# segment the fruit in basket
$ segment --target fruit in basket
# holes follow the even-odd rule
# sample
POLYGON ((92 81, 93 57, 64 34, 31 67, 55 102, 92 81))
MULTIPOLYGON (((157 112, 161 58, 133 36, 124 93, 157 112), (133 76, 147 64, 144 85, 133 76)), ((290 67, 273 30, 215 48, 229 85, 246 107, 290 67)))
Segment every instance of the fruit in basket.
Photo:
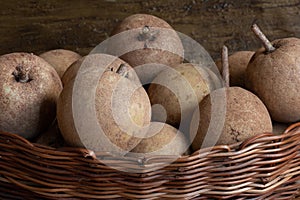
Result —
MULTIPOLYGON (((101 65, 101 59, 103 59, 103 57, 107 57, 107 55, 106 55, 98 53, 96 54, 90 54, 79 59, 73 63, 71 65, 66 71, 62 77, 62 81, 63 85, 65 85, 71 80, 75 78, 78 71, 82 65, 85 65, 91 67, 99 65, 101 65)), ((112 71, 116 71, 118 69, 120 65, 126 65, 129 70, 128 71, 127 78, 132 81, 136 83, 136 84, 140 84, 140 81, 136 73, 132 70, 131 71, 132 68, 129 64, 122 60, 118 58, 115 58, 113 62, 115 63, 112 66, 112 71)))
POLYGON ((146 14, 135 14, 126 18, 118 25, 115 28, 112 32, 112 36, 108 46, 108 53, 114 55, 119 56, 133 67, 135 67, 135 69, 142 82, 146 82, 149 83, 163 68, 163 66, 172 66, 181 63, 183 60, 183 45, 176 31, 164 20, 152 15, 146 14), (145 67, 136 67, 143 65, 145 67))
POLYGON ((152 109, 152 120, 155 121, 165 122, 173 126, 178 128, 180 124, 184 121, 190 120, 193 112, 195 108, 202 99, 213 90, 222 87, 222 82, 214 73, 204 66, 188 63, 184 63, 177 65, 173 68, 168 68, 159 73, 151 83, 147 91, 152 105, 160 105, 164 108, 163 112, 161 109, 152 109))
MULTIPOLYGON (((229 64, 230 82, 230 86, 238 86, 244 88, 245 86, 245 75, 247 66, 251 58, 255 52, 251 51, 237 51, 229 56, 228 58, 229 64)), ((220 71, 222 70, 222 64, 221 60, 216 61, 216 63, 217 66, 220 71)))
MULTIPOLYGON (((151 107, 149 99, 146 92, 141 85, 130 80, 126 77, 130 72, 128 65, 120 64, 120 60, 116 57, 109 55, 102 54, 97 65, 82 65, 78 71, 75 79, 70 80, 65 86, 58 101, 57 117, 59 126, 65 141, 72 146, 83 147, 96 151, 105 151, 114 152, 129 151, 139 143, 141 139, 143 130, 150 124, 151 114, 151 107), (102 69, 102 75, 98 74, 102 69)), ((134 70, 131 70, 134 74, 134 70)))
POLYGON ((300 121, 300 94, 299 90, 300 80, 300 38, 288 38, 278 39, 271 42, 267 39, 259 29, 257 25, 253 25, 252 28, 253 32, 258 36, 265 47, 258 49, 248 64, 246 72, 246 87, 257 95, 265 104, 268 109, 273 120, 286 123, 300 121))
POLYGON ((27 53, 11 53, 0 56, 0 130, 15 133, 24 137, 30 139, 36 136, 41 132, 46 130, 51 124, 55 118, 56 112, 56 102, 62 89, 62 83, 57 73, 52 66, 38 56, 27 53))
POLYGON ((183 133, 182 133, 175 128, 167 124, 159 122, 151 122, 147 133, 143 139, 141 141, 131 152, 138 153, 142 153, 148 155, 174 155, 179 156, 184 154, 187 150, 189 146, 188 142, 183 133))
POLYGON ((55 69, 60 77, 61 78, 62 77, 64 73, 70 65, 81 57, 79 54, 73 51, 64 49, 57 49, 53 50, 50 50, 43 53, 39 55, 42 58, 55 68, 55 69))
POLYGON ((197 128, 197 132, 196 136, 190 136, 195 139, 192 142, 192 147, 195 151, 201 147, 208 147, 216 145, 227 145, 243 141, 248 138, 257 134, 265 132, 272 132, 272 124, 270 116, 263 102, 256 96, 252 93, 240 87, 229 87, 229 74, 227 55, 227 49, 224 45, 222 53, 223 67, 222 74, 225 80, 226 87, 215 90, 205 97, 199 104, 200 116, 194 115, 191 125, 191 129, 197 128), (197 127, 193 124, 199 125, 197 127))
POLYGON ((284 133, 284 132, 288 127, 290 124, 285 123, 281 123, 273 121, 272 127, 273 125, 273 129, 272 133, 276 134, 276 135, 284 133))
POLYGON ((42 133, 36 138, 35 143, 43 145, 48 146, 55 148, 57 148, 65 146, 65 143, 63 138, 60 132, 57 122, 57 120, 55 120, 55 121, 50 127, 50 128, 42 133))

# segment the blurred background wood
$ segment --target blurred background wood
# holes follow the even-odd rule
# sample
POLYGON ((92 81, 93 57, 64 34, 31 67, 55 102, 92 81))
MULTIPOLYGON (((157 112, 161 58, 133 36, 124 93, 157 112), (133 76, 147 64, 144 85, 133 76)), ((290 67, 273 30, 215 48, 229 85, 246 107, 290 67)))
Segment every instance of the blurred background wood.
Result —
POLYGON ((72 0, 67 1, 51 0, 24 0, 22 1, 12 0, 10 1, 1 1, 0 14, 0 54, 18 51, 22 51, 38 53, 57 48, 65 48, 76 51, 83 55, 88 54, 90 50, 107 38, 115 25, 129 15, 137 13, 146 13, 155 15, 162 18, 168 22, 178 31, 188 35, 197 41, 215 58, 219 58, 221 48, 223 44, 227 45, 230 53, 239 50, 253 50, 260 46, 258 42, 250 30, 250 27, 253 22, 257 23, 271 40, 277 38, 295 36, 300 37, 300 0, 246 0, 242 1, 228 0, 183 0, 179 1, 169 0, 155 0, 151 1, 139 0, 72 0))

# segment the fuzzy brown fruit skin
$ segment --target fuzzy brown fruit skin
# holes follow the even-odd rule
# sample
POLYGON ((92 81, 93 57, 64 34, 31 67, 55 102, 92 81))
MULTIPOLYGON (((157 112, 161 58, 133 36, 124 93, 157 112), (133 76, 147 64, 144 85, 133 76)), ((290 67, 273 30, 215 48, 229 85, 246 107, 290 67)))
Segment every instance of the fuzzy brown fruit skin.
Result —
MULTIPOLYGON (((167 115, 166 123, 167 123, 175 127, 179 127, 182 120, 190 120, 193 112, 203 98, 213 90, 222 87, 222 84, 220 79, 206 68, 198 66, 194 64, 188 63, 183 63, 171 68, 169 68, 160 72, 150 85, 147 91, 149 96, 150 101, 152 105, 158 104, 164 107, 167 115)), ((161 110, 157 110, 157 111, 153 109, 152 116, 152 121, 158 121, 163 122, 164 118, 162 116, 161 110)))
POLYGON ((300 39, 296 38, 287 38, 283 39, 279 39, 272 42, 272 44, 275 48, 275 50, 271 52, 266 52, 265 48, 259 48, 250 61, 246 71, 246 87, 260 98, 265 104, 268 109, 273 120, 286 123, 300 121, 300 94, 299 90, 300 80, 300 39))
POLYGON ((273 120, 273 130, 272 132, 277 135, 282 134, 283 134, 285 130, 289 127, 290 124, 284 123, 274 122, 273 120))
POLYGON ((168 66, 173 66, 182 62, 184 54, 183 46, 179 37, 172 27, 165 21, 155 16, 146 14, 135 14, 124 19, 113 31, 111 35, 115 37, 113 42, 110 46, 110 54, 118 56, 128 63, 133 67, 136 67, 140 65, 148 64, 148 67, 152 69, 147 71, 144 70, 138 71, 139 77, 144 76, 143 73, 147 73, 146 77, 151 81, 160 71, 160 67, 158 68, 151 63, 156 63, 168 66), (153 37, 142 39, 140 34, 146 26, 153 37), (124 37, 114 36, 123 32, 128 31, 124 37), (130 46, 129 52, 123 51, 130 46), (122 52, 121 55, 118 53, 122 52))
POLYGON ((52 66, 54 67, 60 77, 61 78, 67 69, 72 63, 81 58, 81 56, 77 53, 76 52, 64 49, 54 49, 56 50, 51 50, 43 53, 38 56, 42 58, 46 61, 52 66))
POLYGON ((62 83, 56 71, 46 61, 35 55, 27 53, 12 53, 10 54, 2 55, 0 59, 0 130, 18 134, 28 139, 31 139, 47 129, 51 124, 55 118, 56 112, 56 103, 62 88, 62 83), (17 66, 21 66, 25 68, 29 69, 28 74, 29 79, 28 82, 18 82, 13 74, 17 66))
MULTIPOLYGON (((230 86, 238 86, 244 88, 245 86, 245 79, 246 69, 249 62, 252 56, 253 56, 255 52, 253 51, 238 51, 232 54, 228 57, 229 65, 230 82, 230 86)), ((219 61, 216 61, 216 64, 220 72, 221 72, 222 67, 222 63, 221 60, 217 60, 219 61)))
MULTIPOLYGON (((96 151, 107 151, 114 152, 119 151, 119 148, 125 151, 131 150, 141 139, 135 136, 136 130, 130 123, 125 122, 126 129, 122 129, 118 123, 115 117, 122 119, 130 119, 132 123, 139 127, 144 127, 150 125, 151 113, 151 107, 149 99, 144 89, 140 86, 131 94, 126 92, 137 87, 135 83, 115 72, 110 70, 110 68, 114 68, 119 66, 119 60, 112 63, 102 75, 97 84, 95 94, 95 112, 97 122, 101 127, 105 136, 114 146, 104 142, 103 138, 99 137, 98 133, 85 135, 89 133, 77 131, 74 119, 74 108, 72 104, 72 97, 74 90, 75 79, 71 79, 69 83, 65 85, 58 102, 57 118, 60 129, 64 138, 68 144, 78 147, 84 147, 96 151), (128 107, 123 103, 126 95, 130 97, 129 105, 128 107), (130 117, 123 112, 124 109, 129 111, 130 117), (113 95, 117 95, 121 93, 124 94, 115 98, 113 95), (117 102, 113 102, 114 98, 117 102)), ((94 115, 89 115, 83 116, 79 123, 84 123, 93 120, 94 115)), ((82 91, 82 96, 89 95, 86 91, 82 91)), ((86 86, 86 90, 89 90, 89 86, 86 86)))
POLYGON ((265 106, 259 98, 250 92, 239 87, 232 87, 228 88, 222 88, 212 92, 201 101, 199 105, 200 113, 200 117, 195 117, 193 123, 198 122, 197 133, 192 143, 193 150, 197 150, 201 147, 208 147, 216 145, 227 145, 243 141, 257 134, 265 132, 272 132, 272 123, 268 112, 265 106), (225 119, 216 121, 210 121, 216 116, 221 116, 224 115, 225 119), (216 106, 216 113, 212 113, 212 106, 216 106), (221 133, 217 131, 217 126, 221 126, 221 133), (209 126, 212 129, 210 133, 207 133, 209 126), (211 135, 204 140, 207 134, 210 134, 211 135))
MULTIPOLYGON (((101 63, 101 59, 105 59, 109 55, 103 54, 98 53, 96 54, 91 54, 83 57, 79 59, 70 65, 70 66, 63 75, 61 79, 64 86, 65 85, 71 80, 75 78, 78 71, 83 64, 86 65, 91 66, 100 65, 101 63)), ((114 62, 112 66, 112 71, 116 72, 120 65, 125 65, 128 69, 128 79, 136 83, 136 84, 140 84, 140 81, 137 75, 130 65, 124 61, 116 57, 115 56, 114 61, 114 62)))
POLYGON ((147 155, 174 155, 178 156, 183 155, 186 151, 189 145, 187 140, 183 134, 175 128, 167 124, 159 122, 151 122, 149 130, 146 135, 146 136, 131 152, 137 153, 141 153, 147 155))
POLYGON ((35 143, 56 148, 64 147, 65 145, 64 139, 63 138, 61 134, 56 120, 55 123, 47 130, 39 135, 36 140, 35 143))

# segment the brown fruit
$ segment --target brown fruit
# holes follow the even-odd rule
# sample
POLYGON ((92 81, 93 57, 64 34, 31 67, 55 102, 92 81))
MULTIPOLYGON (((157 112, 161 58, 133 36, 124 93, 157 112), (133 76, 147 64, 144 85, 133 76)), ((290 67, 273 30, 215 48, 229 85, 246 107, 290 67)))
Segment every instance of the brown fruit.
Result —
POLYGON ((146 14, 135 14, 126 18, 113 30, 111 39, 108 46, 108 52, 113 55, 120 56, 125 61, 129 63, 136 70, 139 77, 146 77, 147 81, 151 81, 159 72, 164 67, 156 67, 160 65, 172 66, 183 62, 183 46, 179 37, 175 30, 165 21, 155 16, 146 14), (146 65, 147 70, 144 68, 135 68, 140 65, 146 65))
POLYGON ((39 144, 56 148, 63 147, 65 146, 65 143, 63 138, 61 134, 56 120, 55 119, 55 123, 46 131, 40 134, 36 140, 35 143, 39 144))
POLYGON ((174 155, 179 156, 184 154, 187 150, 189 146, 188 142, 184 135, 179 131, 175 128, 167 124, 159 122, 151 122, 147 133, 145 137, 141 141, 131 152, 137 153, 141 153, 147 155, 174 155))
POLYGON ((203 98, 213 90, 221 87, 222 83, 220 79, 218 79, 216 75, 204 66, 200 66, 195 64, 188 63, 184 63, 178 65, 173 68, 168 68, 159 73, 157 77, 153 80, 147 92, 148 92, 149 98, 152 105, 160 105, 166 110, 163 113, 161 109, 156 109, 153 106, 152 113, 152 120, 155 121, 165 122, 175 127, 179 127, 180 124, 185 124, 181 122, 186 120, 190 120, 193 112, 203 98))
MULTIPOLYGON (((230 86, 238 86, 244 88, 245 86, 245 75, 247 66, 251 58, 255 52, 251 51, 238 51, 230 55, 228 59, 229 63, 230 82, 230 86)), ((216 63, 217 66, 221 73, 222 66, 222 62, 219 59, 216 63)))
MULTIPOLYGON (((246 87, 257 95, 265 104, 268 109, 273 120, 286 123, 300 121, 300 94, 299 90, 300 80, 300 39, 296 38, 284 38, 275 40, 271 43, 264 37, 263 42, 265 47, 258 49, 250 61, 246 73, 246 87)), ((258 32, 258 26, 253 26, 254 31, 258 32)))
POLYGON ((3 55, 0 58, 0 130, 15 133, 30 139, 36 136, 40 133, 48 128, 55 118, 56 112, 56 102, 62 89, 62 83, 56 71, 46 61, 35 55, 27 53, 13 53, 9 54, 3 55))
MULTIPOLYGON (((90 54, 79 59, 72 64, 70 66, 66 71, 62 77, 62 81, 63 85, 65 85, 71 80, 75 78, 80 67, 84 67, 87 66, 91 67, 95 67, 102 64, 102 59, 106 59, 111 55, 96 53, 98 54, 90 54)), ((116 57, 111 56, 113 59, 114 64, 110 66, 114 67, 111 70, 116 72, 121 65, 125 65, 128 69, 128 73, 127 78, 137 84, 140 84, 140 81, 137 75, 130 65, 124 61, 116 57)))
POLYGON ((43 53, 39 55, 42 58, 55 68, 55 69, 60 77, 61 78, 67 69, 72 63, 81 58, 81 56, 77 53, 76 52, 64 49, 54 49, 56 50, 51 50, 43 53))
POLYGON ((226 145, 240 142, 257 134, 265 132, 272 132, 272 123, 268 112, 265 106, 257 96, 246 90, 239 87, 231 87, 229 88, 224 88, 218 89, 212 92, 202 100, 199 106, 200 114, 200 120, 191 122, 194 123, 199 123, 198 130, 192 144, 193 149, 196 150, 201 147, 207 147, 215 145, 226 145), (218 119, 218 121, 213 121, 214 119, 218 119))
POLYGON ((272 132, 277 135, 280 134, 284 133, 284 131, 288 128, 289 124, 285 123, 274 122, 273 120, 273 130, 272 132))
POLYGON ((198 132, 195 136, 191 134, 190 138, 193 139, 192 146, 193 150, 197 150, 202 147, 208 147, 216 145, 227 145, 243 141, 257 134, 265 132, 272 132, 272 123, 268 112, 265 106, 259 98, 252 93, 239 87, 229 87, 228 61, 226 61, 227 55, 227 49, 224 45, 223 49, 222 58, 224 60, 223 67, 224 67, 223 76, 226 82, 227 87, 218 89, 213 91, 202 100, 199 105, 200 115, 195 114, 191 124, 191 133, 198 132))
POLYGON ((150 124, 151 112, 150 102, 146 92, 143 88, 127 78, 128 69, 124 64, 122 68, 119 65, 119 60, 112 56, 103 54, 101 61, 96 65, 86 66, 77 73, 76 79, 72 79, 64 88, 60 96, 58 103, 57 117, 59 126, 63 136, 69 145, 83 147, 96 151, 105 151, 116 152, 129 151, 141 140, 138 134, 146 127, 150 124), (104 70, 102 76, 97 72, 101 69, 104 70), (118 68, 117 72, 110 70, 118 68))

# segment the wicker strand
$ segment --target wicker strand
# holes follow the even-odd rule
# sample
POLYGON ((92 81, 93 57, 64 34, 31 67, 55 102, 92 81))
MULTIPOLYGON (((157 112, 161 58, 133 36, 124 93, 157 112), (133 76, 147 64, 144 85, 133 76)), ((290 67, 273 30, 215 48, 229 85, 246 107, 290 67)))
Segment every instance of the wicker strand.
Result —
POLYGON ((276 135, 265 133, 256 136, 246 141, 228 146, 224 145, 206 149, 201 149, 188 156, 183 156, 174 162, 162 168, 164 161, 172 157, 166 156, 157 156, 142 158, 135 158, 131 157, 117 158, 106 152, 92 152, 86 149, 74 148, 66 148, 56 149, 31 143, 20 137, 10 133, 0 132, 0 198, 7 199, 85 199, 188 199, 280 199, 287 200, 298 197, 298 188, 300 188, 300 122, 288 128, 284 134, 276 135), (126 169, 131 169, 131 172, 125 172, 126 169), (104 159, 110 166, 104 164, 104 159))

